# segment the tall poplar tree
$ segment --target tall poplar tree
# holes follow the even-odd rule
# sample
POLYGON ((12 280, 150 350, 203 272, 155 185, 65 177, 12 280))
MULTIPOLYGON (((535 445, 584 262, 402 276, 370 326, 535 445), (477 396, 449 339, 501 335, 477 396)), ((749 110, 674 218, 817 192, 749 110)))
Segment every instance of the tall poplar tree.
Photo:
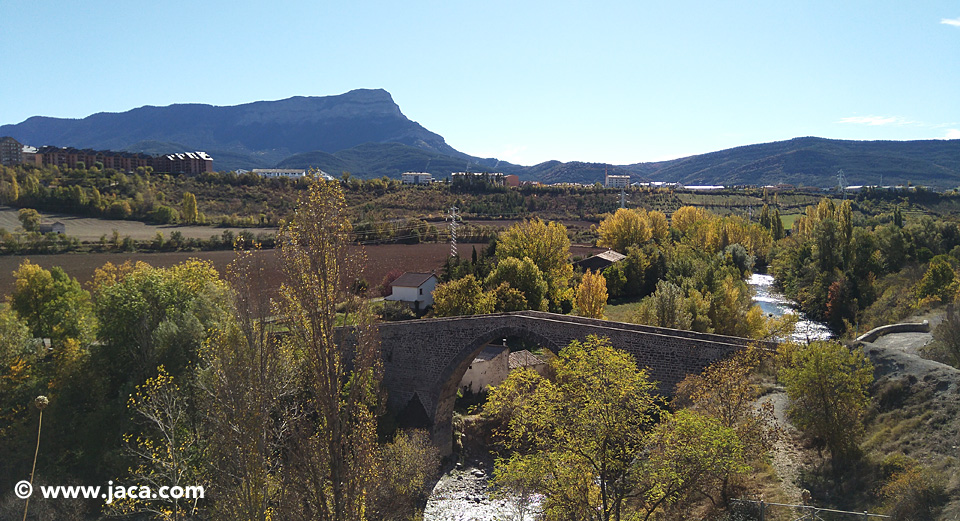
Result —
POLYGON ((198 220, 199 213, 198 215, 197 201, 195 195, 190 192, 184 192, 181 208, 181 215, 184 222, 190 224, 196 223, 198 220))
POLYGON ((281 228, 278 240, 280 260, 285 279, 280 292, 280 300, 293 349, 303 355, 302 372, 308 393, 303 419, 295 428, 295 443, 291 449, 288 480, 291 489, 285 499, 284 519, 306 519, 326 521, 364 521, 365 502, 376 471, 375 458, 377 445, 376 418, 382 369, 376 330, 371 326, 369 313, 361 311, 353 331, 337 330, 337 306, 346 300, 352 279, 349 261, 359 261, 358 256, 346 251, 351 231, 343 194, 338 183, 313 179, 289 222, 281 228))

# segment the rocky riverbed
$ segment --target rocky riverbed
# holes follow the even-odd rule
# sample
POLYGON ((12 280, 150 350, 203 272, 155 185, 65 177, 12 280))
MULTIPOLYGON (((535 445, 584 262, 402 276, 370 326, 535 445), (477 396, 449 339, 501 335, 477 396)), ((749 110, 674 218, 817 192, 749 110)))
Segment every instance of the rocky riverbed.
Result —
MULTIPOLYGON (((534 519, 531 515, 520 517, 516 498, 503 499, 494 497, 489 482, 492 471, 492 462, 474 461, 467 464, 458 464, 447 471, 437 483, 427 503, 424 514, 424 521, 492 521, 496 520, 527 521, 534 519)), ((536 509, 536 498, 531 498, 532 504, 530 508, 536 509)))

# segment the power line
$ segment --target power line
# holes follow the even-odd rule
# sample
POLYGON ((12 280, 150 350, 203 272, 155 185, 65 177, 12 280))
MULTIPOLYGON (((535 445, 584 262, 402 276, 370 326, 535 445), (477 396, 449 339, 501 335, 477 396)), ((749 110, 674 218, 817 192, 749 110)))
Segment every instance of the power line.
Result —
POLYGON ((447 219, 450 220, 450 237, 451 251, 450 256, 454 257, 458 256, 457 247, 457 236, 456 234, 458 225, 459 225, 458 221, 460 217, 457 212, 460 210, 454 206, 450 208, 450 213, 447 219))

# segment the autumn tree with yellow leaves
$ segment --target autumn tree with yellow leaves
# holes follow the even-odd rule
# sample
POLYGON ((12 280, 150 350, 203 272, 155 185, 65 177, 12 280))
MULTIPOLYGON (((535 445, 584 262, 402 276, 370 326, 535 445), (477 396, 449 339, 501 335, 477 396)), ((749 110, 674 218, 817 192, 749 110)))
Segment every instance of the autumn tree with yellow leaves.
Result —
POLYGON ((592 318, 603 319, 606 305, 608 297, 606 287, 606 279, 598 272, 593 272, 589 270, 583 275, 580 284, 576 287, 575 306, 576 313, 581 316, 592 318))
POLYGON ((377 333, 371 322, 373 316, 361 306, 352 331, 336 330, 337 306, 346 299, 355 274, 350 263, 362 260, 346 251, 351 231, 343 195, 338 183, 313 179, 294 212, 279 234, 279 257, 284 276, 279 300, 292 348, 302 354, 303 383, 308 391, 304 417, 294 427, 294 443, 289 449, 289 488, 282 505, 285 519, 306 519, 326 521, 362 521, 366 518, 365 507, 376 470, 375 459, 377 444, 376 417, 380 401, 381 360, 377 333))
POLYGON ((570 243, 566 227, 557 222, 545 222, 538 218, 515 224, 499 235, 496 254, 499 261, 513 256, 518 259, 530 258, 543 275, 547 283, 548 309, 553 312, 568 311, 572 304, 573 292, 568 284, 573 274, 573 268, 569 261, 570 243))

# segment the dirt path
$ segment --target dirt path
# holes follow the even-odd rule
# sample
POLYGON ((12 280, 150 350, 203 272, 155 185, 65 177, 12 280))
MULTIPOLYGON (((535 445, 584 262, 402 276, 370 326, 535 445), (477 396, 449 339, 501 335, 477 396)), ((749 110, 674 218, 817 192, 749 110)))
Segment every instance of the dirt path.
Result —
POLYGON ((800 439, 800 433, 789 421, 785 415, 789 400, 783 387, 777 387, 773 392, 763 396, 758 400, 758 404, 773 403, 776 426, 781 431, 781 435, 778 439, 771 453, 771 464, 781 482, 781 489, 791 502, 800 503, 802 490, 797 484, 804 461, 800 439))

